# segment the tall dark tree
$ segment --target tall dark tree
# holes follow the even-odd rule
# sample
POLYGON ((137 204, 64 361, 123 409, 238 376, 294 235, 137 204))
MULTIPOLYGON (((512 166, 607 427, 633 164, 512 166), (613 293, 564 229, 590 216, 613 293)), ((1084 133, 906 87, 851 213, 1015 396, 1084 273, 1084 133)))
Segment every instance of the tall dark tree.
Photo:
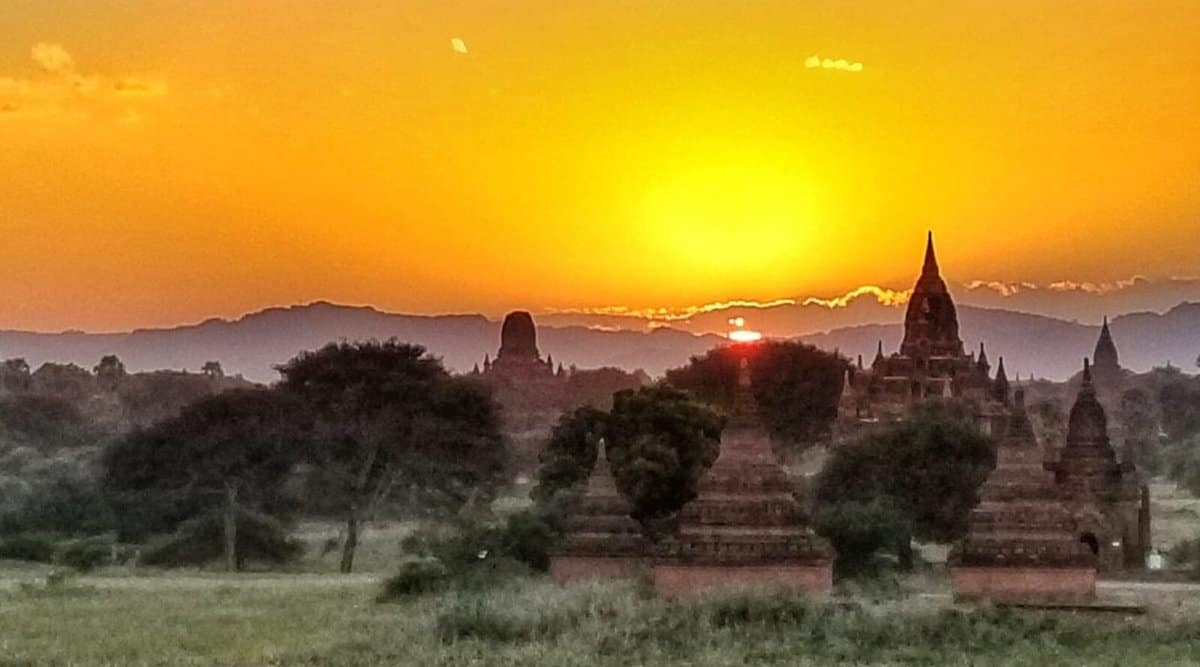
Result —
POLYGON ((603 439, 608 418, 608 414, 588 405, 562 415, 553 430, 550 439, 539 455, 538 483, 530 495, 539 503, 550 502, 557 494, 580 486, 585 482, 595 462, 603 439))
POLYGON ((228 570, 239 569, 237 522, 244 508, 258 508, 277 501, 279 490, 290 470, 302 457, 301 434, 297 427, 304 414, 295 400, 268 389, 233 390, 201 400, 186 408, 176 417, 122 439, 105 453, 105 489, 118 506, 152 501, 182 500, 181 515, 164 517, 164 523, 171 524, 219 508, 222 518, 225 563, 228 570))
POLYGON ((887 431, 835 449, 818 479, 817 496, 819 504, 827 506, 848 502, 871 503, 880 498, 907 515, 915 537, 936 542, 950 542, 965 534, 969 512, 978 502, 978 490, 995 463, 994 444, 971 424, 961 409, 953 405, 933 405, 887 431))
POLYGON ((605 431, 606 446, 618 488, 633 503, 635 517, 645 521, 671 515, 696 496, 698 480, 717 458, 720 434, 724 424, 724 419, 711 410, 691 400, 688 395, 668 385, 619 392, 615 395, 605 431))
MULTIPOLYGON (((845 360, 807 344, 784 341, 767 341, 757 345, 749 361, 754 394, 762 419, 774 438, 792 450, 801 450, 827 437, 838 412, 838 404, 848 364, 845 360)), ((668 371, 666 377, 668 383, 691 394, 702 401, 721 408, 731 408, 737 383, 739 358, 732 347, 717 347, 703 356, 693 357, 686 366, 668 371)))
POLYGON ((1136 388, 1125 391, 1122 395, 1119 412, 1119 417, 1122 428, 1124 453, 1132 458, 1137 465, 1144 466, 1149 464, 1158 429, 1158 422, 1153 403, 1145 391, 1136 388))
POLYGON ((391 341, 331 344, 315 352, 301 354, 280 368, 283 378, 279 390, 299 398, 313 418, 313 457, 320 475, 337 500, 347 525, 340 569, 351 572, 361 523, 399 486, 412 492, 437 494, 443 501, 460 505, 473 497, 489 494, 502 475, 505 451, 496 405, 484 388, 468 380, 451 378, 438 361, 416 345, 391 341))
POLYGON ((1180 377, 1163 385, 1159 392, 1159 401, 1162 417, 1162 425, 1171 441, 1180 441, 1200 433, 1200 378, 1192 378, 1180 375, 1180 377))

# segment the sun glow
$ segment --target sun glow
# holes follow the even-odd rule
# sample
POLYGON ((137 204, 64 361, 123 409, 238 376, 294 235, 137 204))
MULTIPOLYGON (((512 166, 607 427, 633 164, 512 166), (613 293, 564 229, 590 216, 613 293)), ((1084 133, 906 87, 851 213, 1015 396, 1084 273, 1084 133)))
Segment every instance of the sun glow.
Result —
POLYGON ((763 337, 760 331, 744 330, 739 330, 731 331, 728 335, 729 340, 739 343, 746 343, 760 341, 763 337))

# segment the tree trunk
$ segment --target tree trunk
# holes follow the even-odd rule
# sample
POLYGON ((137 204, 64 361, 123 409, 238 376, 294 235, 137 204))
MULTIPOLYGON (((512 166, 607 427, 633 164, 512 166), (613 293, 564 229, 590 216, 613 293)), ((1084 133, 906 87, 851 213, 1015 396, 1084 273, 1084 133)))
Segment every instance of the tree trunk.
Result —
POLYGON ((226 570, 232 572, 238 569, 236 549, 237 537, 237 515, 238 503, 236 486, 230 482, 225 482, 225 504, 223 521, 224 527, 224 553, 226 570))
POLYGON ((358 539, 359 523, 359 513, 357 503, 351 505, 347 523, 346 539, 343 545, 343 549, 341 561, 339 569, 341 573, 347 574, 352 572, 354 557, 358 539))

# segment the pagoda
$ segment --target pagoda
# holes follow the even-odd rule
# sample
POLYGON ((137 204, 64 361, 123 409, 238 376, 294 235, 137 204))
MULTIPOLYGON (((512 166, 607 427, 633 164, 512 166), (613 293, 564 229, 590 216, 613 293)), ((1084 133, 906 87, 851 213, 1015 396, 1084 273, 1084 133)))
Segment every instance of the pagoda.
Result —
POLYGON ((1012 602, 1078 602, 1095 598, 1096 559, 1087 546, 1076 538, 1073 516, 1061 499, 1052 473, 1046 469, 1043 450, 1037 442, 1024 405, 1024 392, 1019 388, 1015 393, 1006 431, 997 446, 996 465, 980 490, 981 502, 970 512, 968 536, 952 550, 949 562, 955 599, 988 599, 1012 602))
POLYGON ((748 343, 742 349, 735 405, 722 437, 719 458, 699 481, 697 496, 680 511, 678 532, 658 545, 652 573, 656 591, 666 596, 707 591, 719 587, 762 586, 826 596, 832 588, 832 551, 827 542, 811 531, 784 471, 775 458, 752 396, 746 354, 754 347, 748 343))
MULTIPOLYGON (((989 378, 990 366, 981 343, 978 357, 966 352, 960 334, 956 307, 945 281, 941 275, 932 236, 929 232, 921 271, 914 285, 905 311, 903 340, 897 352, 886 356, 880 340, 873 363, 866 369, 859 363, 848 378, 848 387, 839 407, 839 431, 847 440, 883 422, 904 420, 915 407, 929 399, 940 400, 970 398, 981 404, 994 402, 993 395, 1007 390, 1004 380, 998 389, 989 378)), ((985 405, 976 418, 983 433, 990 434, 1002 426, 1003 405, 985 405)))
POLYGON ((1056 485, 1060 487, 1064 500, 1074 517, 1078 539, 1088 545, 1097 557, 1102 572, 1141 567, 1150 549, 1150 510, 1148 488, 1141 482, 1135 465, 1130 461, 1119 461, 1109 439, 1106 414, 1097 397, 1090 367, 1085 358, 1080 389, 1069 416, 1066 444, 1056 461, 1048 466, 1055 474, 1056 485))
POLYGON ((598 455, 580 504, 570 522, 563 544, 551 554, 550 573, 553 579, 561 584, 590 579, 635 576, 643 572, 645 548, 640 526, 630 515, 632 507, 617 489, 605 451, 600 451, 598 455))

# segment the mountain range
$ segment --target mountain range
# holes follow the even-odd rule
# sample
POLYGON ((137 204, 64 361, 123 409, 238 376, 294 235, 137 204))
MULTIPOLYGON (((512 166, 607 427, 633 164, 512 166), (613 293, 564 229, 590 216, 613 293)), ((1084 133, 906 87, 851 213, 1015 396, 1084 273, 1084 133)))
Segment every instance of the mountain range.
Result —
MULTIPOLYGON (((424 345, 453 371, 466 372, 498 348, 500 321, 479 315, 414 315, 383 312, 374 308, 318 302, 305 305, 269 308, 233 320, 211 319, 194 325, 113 333, 0 331, 0 358, 23 358, 34 368, 45 362, 74 363, 89 369, 105 354, 117 354, 131 371, 162 369, 198 369, 209 360, 219 361, 227 373, 266 383, 278 378, 273 368, 303 350, 315 349, 330 341, 397 338, 424 345)), ((562 315, 539 315, 539 347, 557 362, 582 368, 611 366, 658 375, 723 342, 717 325, 739 312, 735 307, 702 314, 710 319, 699 333, 672 325, 638 329, 610 327, 603 319, 568 319, 562 315)), ((1016 375, 1062 380, 1074 374, 1093 350, 1099 326, 1009 310, 962 305, 958 307, 962 339, 970 349, 985 341, 992 364, 1003 355, 1010 378, 1016 375)), ((1135 312, 1112 318, 1110 325, 1125 367, 1142 372, 1168 363, 1192 370, 1200 353, 1200 303, 1187 302, 1161 313, 1135 312)), ((861 354, 869 365, 880 340, 886 353, 896 349, 902 336, 903 307, 880 306, 871 313, 880 319, 875 323, 833 327, 822 331, 788 329, 786 310, 772 314, 753 308, 753 316, 766 322, 773 316, 777 321, 766 329, 770 335, 796 337, 828 350, 837 349, 851 358, 861 354)))

